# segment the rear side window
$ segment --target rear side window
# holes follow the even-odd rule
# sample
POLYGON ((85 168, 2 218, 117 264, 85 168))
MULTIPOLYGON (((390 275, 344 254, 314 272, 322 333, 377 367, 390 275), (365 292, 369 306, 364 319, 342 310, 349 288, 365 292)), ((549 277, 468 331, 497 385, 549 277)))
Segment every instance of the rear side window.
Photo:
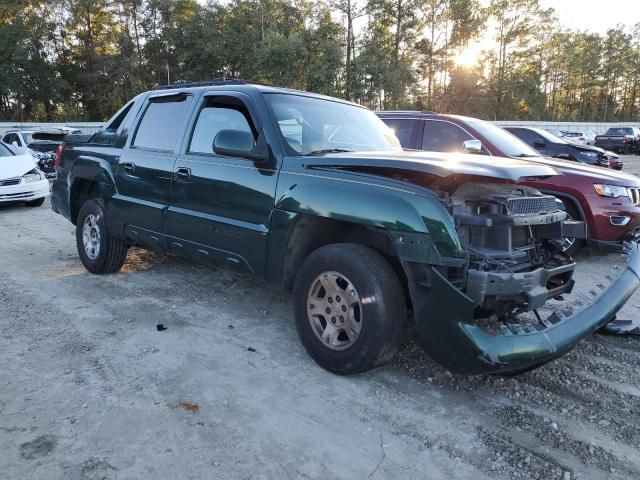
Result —
POLYGON ((403 148, 414 148, 415 137, 418 126, 418 121, 413 119, 405 119, 383 118, 384 123, 393 130, 400 143, 403 148))
POLYGON ((124 107, 117 113, 114 116, 110 121, 105 128, 106 131, 115 132, 117 131, 124 120, 127 116, 133 106, 135 102, 131 102, 124 107))
POLYGON ((426 120, 424 125, 423 142, 423 150, 439 152, 461 152, 463 149, 463 142, 474 138, 461 128, 453 123, 434 120, 426 120))
POLYGON ((184 95, 172 97, 167 99, 152 100, 149 104, 138 127, 132 146, 136 147, 164 151, 173 151, 179 138, 186 115, 187 115, 191 97, 184 95))

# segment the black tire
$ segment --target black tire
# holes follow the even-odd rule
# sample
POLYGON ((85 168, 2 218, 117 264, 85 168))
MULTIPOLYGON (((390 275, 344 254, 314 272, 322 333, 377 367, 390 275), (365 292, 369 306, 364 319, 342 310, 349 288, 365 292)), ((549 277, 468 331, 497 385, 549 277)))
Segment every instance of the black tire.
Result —
MULTIPOLYGON (((406 325, 406 306, 404 293, 398 277, 390 265, 379 253, 368 247, 355 244, 332 244, 320 248, 309 255, 299 270, 294 283, 294 310, 296 326, 301 342, 309 354, 320 366, 332 372, 345 375, 361 373, 380 366, 390 361, 396 354, 404 337, 404 329, 406 325), (360 309, 359 334, 348 347, 342 350, 336 350, 326 345, 318 336, 314 330, 307 309, 312 287, 323 272, 337 272, 347 278, 355 288, 360 299, 367 298, 369 302, 361 302, 357 308, 360 309)), ((336 302, 341 300, 336 295, 336 302)))
POLYGON ((29 207, 39 207, 43 205, 45 200, 44 196, 43 198, 41 198, 31 201, 24 203, 29 207))
POLYGON ((124 242, 110 235, 107 229, 103 204, 101 200, 92 198, 86 201, 82 206, 79 213, 76 224, 76 240, 78 252, 82 263, 89 272, 96 274, 104 274, 113 273, 119 271, 123 265, 126 259, 128 247, 124 242), (83 239, 83 229, 86 221, 89 216, 93 217, 100 233, 99 248, 96 253, 95 258, 91 258, 85 249, 83 239))
MULTIPOLYGON (((561 199, 565 206, 565 212, 569 215, 571 219, 583 221, 582 216, 573 202, 569 200, 561 199)), ((577 254, 584 248, 586 243, 585 239, 575 239, 572 245, 564 250, 564 254, 565 253, 573 257, 577 254)))

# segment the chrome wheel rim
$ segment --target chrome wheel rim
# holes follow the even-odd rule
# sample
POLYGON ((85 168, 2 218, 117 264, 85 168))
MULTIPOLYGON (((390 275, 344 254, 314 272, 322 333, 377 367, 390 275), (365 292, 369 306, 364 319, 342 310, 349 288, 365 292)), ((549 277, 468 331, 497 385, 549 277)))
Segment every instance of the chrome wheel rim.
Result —
POLYGON ((86 255, 89 259, 94 260, 97 258, 100 252, 100 242, 101 236, 96 215, 90 214, 84 219, 82 234, 83 244, 86 255))
POLYGON ((307 308, 308 319, 313 332, 323 345, 333 350, 345 350, 354 344, 360 336, 362 325, 362 304, 359 294, 351 281, 343 274, 333 271, 326 271, 317 276, 312 282, 308 293, 307 308))

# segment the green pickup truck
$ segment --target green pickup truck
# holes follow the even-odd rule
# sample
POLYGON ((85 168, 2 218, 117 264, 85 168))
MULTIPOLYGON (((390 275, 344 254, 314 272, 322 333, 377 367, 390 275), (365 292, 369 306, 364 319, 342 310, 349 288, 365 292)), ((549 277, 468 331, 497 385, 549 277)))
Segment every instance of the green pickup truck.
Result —
POLYGON ((168 252, 199 262, 221 264, 258 275, 293 292, 295 324, 304 347, 322 367, 339 374, 361 373, 390 361, 409 332, 438 363, 452 371, 468 374, 522 372, 566 353, 582 338, 610 321, 639 284, 640 260, 637 245, 629 245, 629 266, 581 307, 567 308, 561 298, 573 288, 574 261, 562 251, 563 237, 584 235, 584 224, 567 220, 561 202, 532 188, 514 184, 519 179, 558 175, 551 167, 509 159, 488 159, 483 156, 402 151, 394 134, 372 112, 356 104, 315 94, 220 78, 205 84, 178 84, 143 93, 129 102, 98 132, 92 135, 70 135, 57 151, 57 177, 52 186, 52 208, 75 224, 78 253, 86 269, 97 274, 116 272, 123 266, 130 245, 168 252))

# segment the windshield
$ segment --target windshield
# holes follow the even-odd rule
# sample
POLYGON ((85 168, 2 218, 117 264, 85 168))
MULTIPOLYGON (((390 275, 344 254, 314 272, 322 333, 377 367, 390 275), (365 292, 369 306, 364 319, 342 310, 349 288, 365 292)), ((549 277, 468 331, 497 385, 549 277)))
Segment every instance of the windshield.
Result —
POLYGON ((474 121, 468 121, 469 125, 481 134, 499 150, 505 155, 513 157, 537 157, 541 156, 538 152, 511 133, 490 123, 479 120, 474 121))
POLYGON ((394 133, 370 110, 356 106, 326 99, 290 94, 266 94, 265 96, 276 118, 282 135, 286 142, 295 152, 305 155, 316 153, 326 153, 338 151, 401 151, 400 144, 394 133))
POLYGON ((5 157, 9 157, 14 156, 14 155, 10 149, 4 145, 2 144, 0 144, 0 158, 5 157))

